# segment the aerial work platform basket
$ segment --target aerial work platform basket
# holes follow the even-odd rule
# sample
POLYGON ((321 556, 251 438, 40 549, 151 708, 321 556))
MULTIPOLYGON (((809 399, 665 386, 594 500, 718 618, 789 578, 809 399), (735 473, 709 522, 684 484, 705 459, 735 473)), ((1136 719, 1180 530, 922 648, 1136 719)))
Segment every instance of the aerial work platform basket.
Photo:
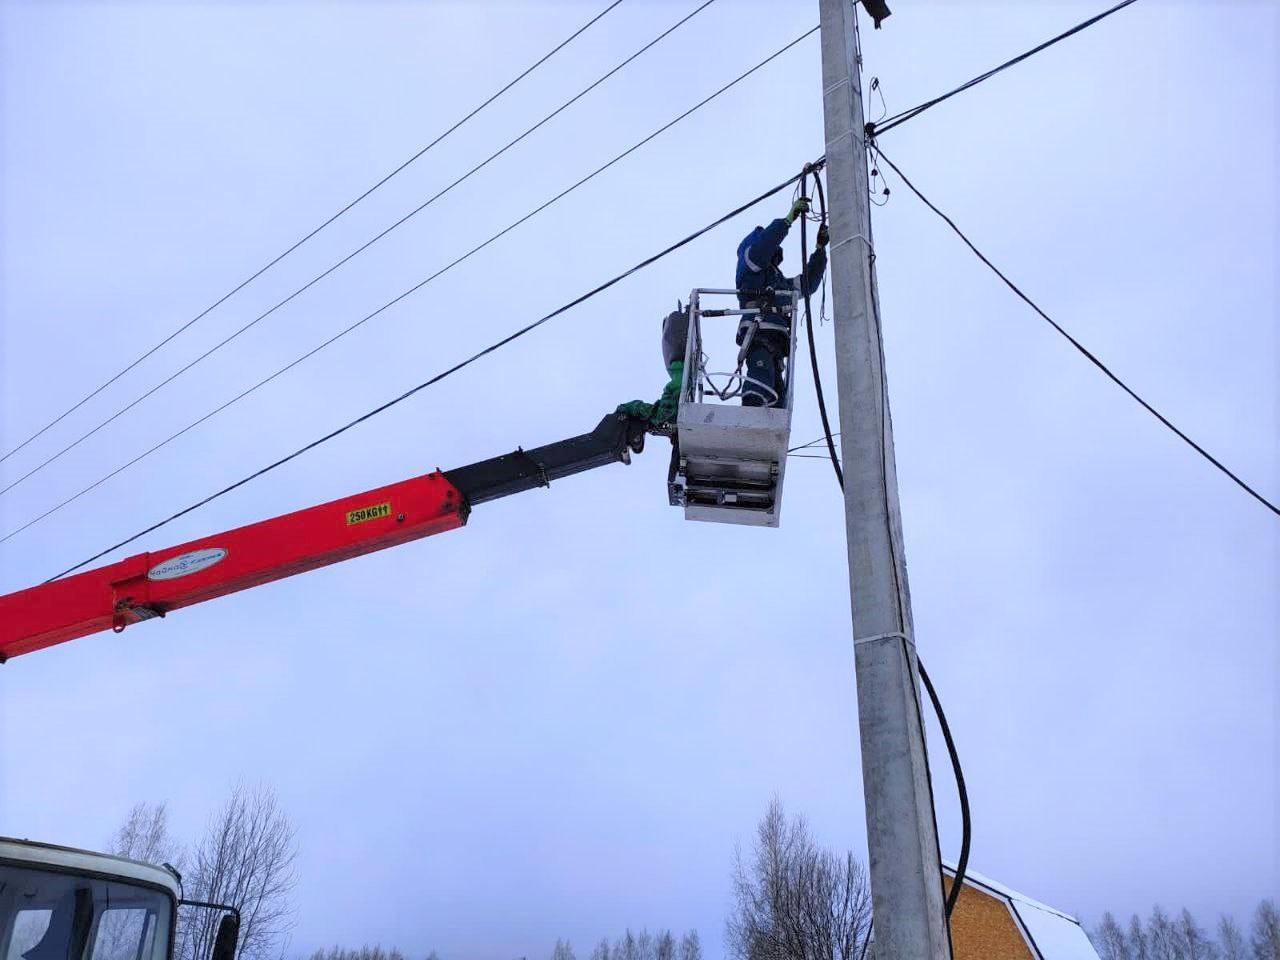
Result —
POLYGON ((677 421, 677 450, 668 484, 670 503, 684 507, 686 519, 777 527, 793 409, 792 359, 796 344, 795 304, 799 293, 795 289, 775 290, 772 295, 784 305, 764 313, 766 321, 786 320, 789 348, 784 362, 783 397, 777 406, 742 406, 742 393, 748 377, 745 368, 746 350, 763 313, 758 307, 739 308, 736 290, 700 288, 691 291, 683 378, 677 421), (737 357, 724 372, 717 372, 712 357, 737 357), (744 333, 742 345, 734 342, 740 323, 744 333))

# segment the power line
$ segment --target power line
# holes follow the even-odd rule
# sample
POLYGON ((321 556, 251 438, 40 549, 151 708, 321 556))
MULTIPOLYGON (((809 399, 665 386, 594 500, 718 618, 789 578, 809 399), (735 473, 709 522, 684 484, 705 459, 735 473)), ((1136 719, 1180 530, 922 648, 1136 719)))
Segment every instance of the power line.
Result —
POLYGON ((1123 0, 1114 6, 1076 25, 1064 32, 1015 57, 973 78, 950 91, 897 114, 877 124, 867 124, 867 133, 872 136, 878 136, 910 120, 938 104, 987 80, 999 73, 1080 32, 1136 2, 1136 0, 1123 0))
MULTIPOLYGON (((788 448, 787 453, 792 453, 806 450, 821 444, 825 444, 828 435, 824 434, 804 444, 788 448)), ((832 438, 840 436, 840 431, 836 431, 831 434, 832 438)))
POLYGON ((485 167, 640 56, 716 1, 704 0, 703 3, 512 140, 366 242, 337 261, 280 301, 245 324, 178 370, 118 410, 113 414, 0 490, 2 496, 64 455, 173 381, 231 342, 375 244, 485 167))
POLYGON ((55 580, 87 565, 283 465, 448 377, 586 301, 734 218, 754 206, 788 188, 798 180, 798 174, 741 205, 703 227, 533 322, 528 324, 476 353, 340 427, 266 466, 100 552, 50 578, 55 580))
POLYGON ((326 228, 470 120, 622 3, 624 0, 615 0, 500 89, 473 109, 454 124, 328 218, 194 317, 180 326, 63 412, 0 457, 0 463, 29 444, 119 379, 135 366, 156 352, 326 228))
POLYGON ((814 27, 772 53, 753 67, 733 79, 722 87, 687 110, 640 141, 623 151, 607 163, 594 170, 576 183, 560 192, 542 205, 532 210, 485 241, 472 248, 452 262, 414 285, 373 312, 363 317, 339 332, 282 367, 278 370, 244 390, 235 397, 215 408, 190 424, 170 435, 123 465, 94 481, 55 506, 48 509, 40 515, 0 537, 0 544, 50 516, 69 504, 74 502, 102 484, 131 467, 185 433, 220 413, 261 387, 264 387, 279 375, 306 360, 331 344, 344 337, 360 326, 417 291, 439 276, 454 268, 464 260, 487 247, 497 239, 520 225, 559 200, 609 168, 662 133, 718 97, 722 93, 749 77, 758 70, 809 36, 818 31, 818 27, 814 27))
POLYGON ((1001 281, 1092 364, 1148 412, 1192 449, 1275 515, 1280 515, 1280 508, 1262 495, 1190 437, 1129 386, 1102 361, 1042 309, 982 253, 949 216, 932 203, 878 147, 873 145, 876 155, 889 166, 912 192, 935 214, 943 220, 981 262, 987 266, 1001 281))
POLYGON ((817 31, 815 26, 741 74, 695 105, 555 196, 425 279, 411 287, 383 305, 208 413, 179 430, 132 459, 21 526, 0 537, 2 543, 51 515, 202 423, 323 349, 418 290, 556 202, 718 97, 817 31))

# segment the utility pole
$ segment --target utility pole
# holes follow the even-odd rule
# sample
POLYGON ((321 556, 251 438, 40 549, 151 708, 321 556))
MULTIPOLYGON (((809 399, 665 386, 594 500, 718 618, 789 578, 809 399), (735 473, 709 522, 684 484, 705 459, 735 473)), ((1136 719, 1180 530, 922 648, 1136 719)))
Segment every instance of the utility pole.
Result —
POLYGON ((891 423, 884 377, 881 333, 875 299, 860 64, 855 33, 855 0, 819 0, 830 239, 830 261, 858 707, 874 923, 876 960, 950 960, 950 949, 944 917, 940 867, 915 669, 915 647, 904 556, 891 423))

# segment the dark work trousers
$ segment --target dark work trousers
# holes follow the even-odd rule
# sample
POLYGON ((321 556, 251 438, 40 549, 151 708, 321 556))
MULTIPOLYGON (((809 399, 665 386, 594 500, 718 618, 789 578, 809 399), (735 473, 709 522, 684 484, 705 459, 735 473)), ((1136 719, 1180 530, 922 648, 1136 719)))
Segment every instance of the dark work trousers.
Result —
POLYGON ((789 345, 789 337, 780 331, 768 330, 758 330, 752 340, 745 358, 745 380, 742 392, 742 402, 744 406, 784 406, 787 388, 785 366, 789 345))

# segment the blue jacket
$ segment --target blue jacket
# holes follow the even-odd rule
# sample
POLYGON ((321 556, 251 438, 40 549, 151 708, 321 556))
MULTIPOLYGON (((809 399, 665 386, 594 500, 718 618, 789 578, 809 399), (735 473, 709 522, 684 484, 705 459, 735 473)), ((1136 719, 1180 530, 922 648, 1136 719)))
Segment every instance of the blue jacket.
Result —
MULTIPOLYGON (((737 252, 736 287, 739 291, 763 291, 770 286, 776 289, 791 289, 794 283, 780 271, 774 259, 781 260, 781 246, 791 226, 784 218, 774 219, 766 228, 758 226, 740 243, 737 252)), ((818 247, 810 256, 808 266, 809 290, 800 293, 812 295, 821 285, 827 260, 825 248, 818 247)), ((764 298, 740 293, 739 298, 740 305, 764 298)), ((781 301, 774 297, 772 305, 780 305, 781 301)))

